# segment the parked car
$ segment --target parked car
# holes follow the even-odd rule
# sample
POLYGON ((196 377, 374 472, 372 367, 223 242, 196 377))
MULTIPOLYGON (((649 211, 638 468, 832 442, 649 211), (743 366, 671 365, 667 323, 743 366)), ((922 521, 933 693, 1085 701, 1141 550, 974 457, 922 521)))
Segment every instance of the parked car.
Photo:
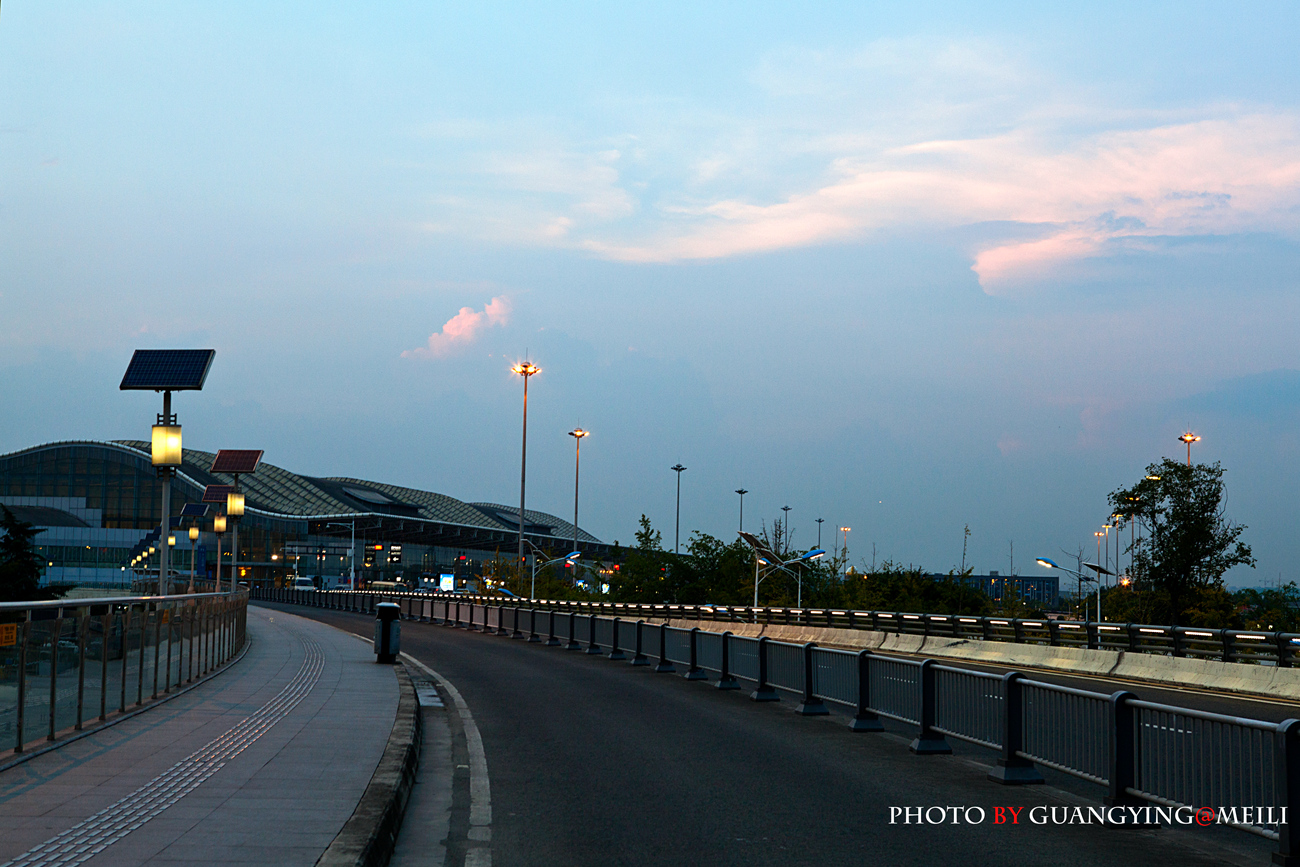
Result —
POLYGON ((300 590, 315 590, 317 589, 312 579, 307 577, 300 577, 293 579, 291 585, 291 589, 300 590))

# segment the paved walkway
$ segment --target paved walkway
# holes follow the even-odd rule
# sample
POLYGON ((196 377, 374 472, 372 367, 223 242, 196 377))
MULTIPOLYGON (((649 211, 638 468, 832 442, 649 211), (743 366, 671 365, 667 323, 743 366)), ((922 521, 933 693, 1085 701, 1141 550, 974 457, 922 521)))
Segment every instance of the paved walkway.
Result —
POLYGON ((250 606, 248 624, 251 646, 242 660, 220 676, 159 707, 0 773, 0 862, 16 865, 258 864, 313 865, 352 814, 382 755, 396 715, 399 688, 392 668, 377 665, 368 646, 335 629, 289 614, 250 606))

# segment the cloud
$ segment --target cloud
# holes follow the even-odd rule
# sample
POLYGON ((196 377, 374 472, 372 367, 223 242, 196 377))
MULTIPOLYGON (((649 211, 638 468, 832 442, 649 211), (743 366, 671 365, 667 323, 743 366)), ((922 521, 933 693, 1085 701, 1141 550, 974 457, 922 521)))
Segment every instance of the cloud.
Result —
POLYGON ((998 237, 967 250, 980 284, 992 295, 1049 278, 1081 260, 1122 250, 1159 248, 1163 238, 1255 232, 1295 233, 1300 221, 1300 117, 1288 109, 1204 105, 1161 111, 1103 104, 1093 91, 1068 87, 1009 48, 990 41, 878 40, 855 52, 787 50, 760 59, 736 105, 702 106, 685 99, 632 100, 602 121, 604 129, 571 138, 551 130, 480 130, 481 145, 461 176, 474 190, 427 223, 438 231, 474 233, 510 242, 581 250, 617 262, 660 262, 737 257, 796 247, 864 239, 880 231, 948 231, 973 226, 1000 226, 998 237), (528 149, 512 150, 512 141, 528 141, 528 149))
POLYGON ((485 327, 502 326, 507 323, 512 308, 508 299, 502 295, 491 299, 481 312, 468 307, 462 307, 459 312, 445 323, 440 331, 430 335, 426 346, 401 352, 403 358, 429 358, 444 357, 459 347, 471 344, 480 330, 485 327))

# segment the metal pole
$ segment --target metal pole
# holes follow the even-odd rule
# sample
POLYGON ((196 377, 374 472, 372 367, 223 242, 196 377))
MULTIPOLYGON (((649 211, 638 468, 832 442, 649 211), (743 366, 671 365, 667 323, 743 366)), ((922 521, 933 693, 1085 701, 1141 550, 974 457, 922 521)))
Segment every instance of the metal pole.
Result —
POLYGON ((524 560, 525 493, 526 475, 526 444, 527 422, 527 405, 529 373, 524 373, 523 423, 522 430, 521 473, 521 489, 519 515, 518 563, 522 564, 524 560))
POLYGON ((196 540, 191 538, 191 563, 189 587, 189 592, 194 593, 195 575, 195 562, 196 558, 195 554, 196 548, 196 540))
POLYGON ((230 578, 230 592, 232 596, 236 592, 237 584, 237 565, 239 553, 238 548, 238 529, 239 517, 227 517, 230 522, 232 541, 232 564, 230 578))
POLYGON ((824 518, 819 518, 815 520, 818 525, 818 539, 817 546, 820 550, 821 546, 821 526, 824 521, 824 518))
MULTIPOLYGON (((170 531, 171 494, 170 467, 160 467, 159 474, 162 485, 162 513, 160 526, 161 532, 159 544, 160 552, 160 561, 158 595, 164 596, 168 595, 170 552, 167 542, 170 531)), ((172 425, 174 421, 171 411, 171 391, 164 391, 163 402, 162 425, 172 425)))
POLYGON ((679 551, 680 521, 680 484, 681 472, 688 469, 679 463, 670 468, 677 473, 676 515, 675 530, 675 540, 674 553, 678 555, 679 551))
POLYGON ((578 514, 579 492, 580 450, 581 436, 575 434, 575 494, 573 550, 578 551, 578 514))
POLYGON ((742 488, 735 491, 740 497, 740 515, 739 530, 743 533, 743 497, 748 491, 742 488))
POLYGON ((220 574, 221 560, 221 538, 223 534, 214 532, 217 544, 216 551, 215 584, 214 587, 215 592, 221 593, 221 578, 220 574))

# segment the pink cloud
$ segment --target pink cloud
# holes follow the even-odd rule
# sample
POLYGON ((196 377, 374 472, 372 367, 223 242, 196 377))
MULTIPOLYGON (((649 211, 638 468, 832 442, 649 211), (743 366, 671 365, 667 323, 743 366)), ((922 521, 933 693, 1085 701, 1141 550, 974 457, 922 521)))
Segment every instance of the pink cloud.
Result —
POLYGON ((512 308, 509 300, 503 296, 493 297, 481 312, 468 307, 462 307, 459 312, 445 323, 440 331, 430 335, 426 346, 401 352, 403 358, 420 358, 445 357, 458 347, 471 344, 479 331, 485 327, 506 325, 512 308))

